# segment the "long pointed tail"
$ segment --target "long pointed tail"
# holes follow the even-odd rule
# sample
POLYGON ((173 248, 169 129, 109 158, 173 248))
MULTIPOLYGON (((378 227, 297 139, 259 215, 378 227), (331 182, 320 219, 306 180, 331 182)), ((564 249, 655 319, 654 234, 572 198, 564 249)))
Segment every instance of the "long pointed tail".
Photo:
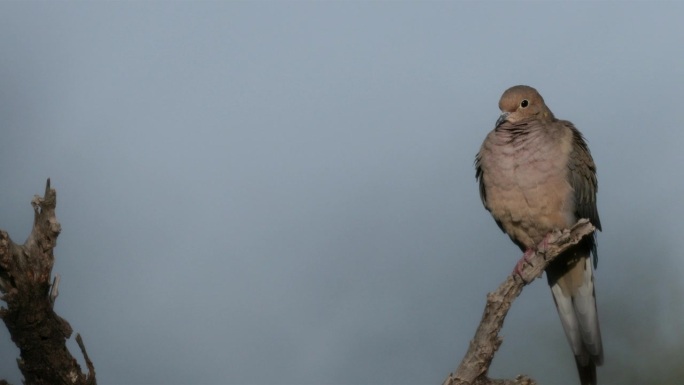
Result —
POLYGON ((575 358, 580 379, 580 383, 583 385, 596 385, 597 383, 596 368, 596 364, 590 360, 586 363, 582 364, 577 356, 575 358))
POLYGON ((585 257, 581 257, 574 265, 561 271, 556 269, 548 271, 552 292, 565 333, 575 356, 580 379, 582 385, 596 385, 596 367, 603 363, 603 352, 594 289, 593 274, 589 252, 585 257))

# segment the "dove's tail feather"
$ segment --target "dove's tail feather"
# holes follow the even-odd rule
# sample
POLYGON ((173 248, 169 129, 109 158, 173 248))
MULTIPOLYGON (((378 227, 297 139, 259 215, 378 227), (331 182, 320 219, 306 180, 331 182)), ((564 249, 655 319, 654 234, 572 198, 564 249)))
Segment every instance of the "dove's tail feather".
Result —
POLYGON ((596 367, 603 363, 603 351, 594 291, 593 274, 589 249, 580 244, 578 248, 571 250, 568 256, 571 261, 577 261, 568 265, 568 259, 561 259, 558 264, 552 264, 547 272, 553 296, 565 333, 574 353, 580 378, 582 385, 596 385, 596 367))
POLYGON ((576 362, 581 384, 582 385, 597 385, 596 366, 593 361, 589 360, 586 364, 582 364, 580 357, 575 356, 576 362))

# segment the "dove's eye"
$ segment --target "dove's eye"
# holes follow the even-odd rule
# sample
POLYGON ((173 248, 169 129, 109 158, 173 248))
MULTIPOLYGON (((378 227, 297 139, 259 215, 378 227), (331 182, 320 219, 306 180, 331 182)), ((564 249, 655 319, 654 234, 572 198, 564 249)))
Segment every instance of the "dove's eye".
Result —
POLYGON ((529 104, 528 100, 525 99, 521 101, 520 105, 522 108, 526 108, 528 105, 529 104))

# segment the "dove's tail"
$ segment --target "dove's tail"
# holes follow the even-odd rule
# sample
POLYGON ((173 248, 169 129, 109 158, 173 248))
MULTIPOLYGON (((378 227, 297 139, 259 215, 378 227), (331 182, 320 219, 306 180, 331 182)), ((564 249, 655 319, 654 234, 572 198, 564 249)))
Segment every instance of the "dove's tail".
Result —
POLYGON ((583 364, 580 359, 577 355, 575 358, 580 379, 580 383, 583 385, 597 385, 596 369, 596 365, 593 361, 589 360, 588 362, 583 364))
POLYGON ((581 383, 583 385, 596 385, 596 367, 603 363, 603 352, 594 289, 593 274, 590 255, 591 248, 581 244, 574 248, 567 251, 567 255, 561 256, 546 270, 554 299, 565 333, 574 353, 581 383))

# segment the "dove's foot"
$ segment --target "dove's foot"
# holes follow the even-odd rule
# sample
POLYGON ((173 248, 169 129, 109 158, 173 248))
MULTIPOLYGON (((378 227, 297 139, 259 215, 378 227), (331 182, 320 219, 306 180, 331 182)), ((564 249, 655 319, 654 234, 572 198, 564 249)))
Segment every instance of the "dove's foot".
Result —
POLYGON ((520 276, 522 279, 522 269, 525 264, 531 264, 530 258, 536 253, 533 249, 527 249, 520 260, 517 262, 512 274, 520 276))

